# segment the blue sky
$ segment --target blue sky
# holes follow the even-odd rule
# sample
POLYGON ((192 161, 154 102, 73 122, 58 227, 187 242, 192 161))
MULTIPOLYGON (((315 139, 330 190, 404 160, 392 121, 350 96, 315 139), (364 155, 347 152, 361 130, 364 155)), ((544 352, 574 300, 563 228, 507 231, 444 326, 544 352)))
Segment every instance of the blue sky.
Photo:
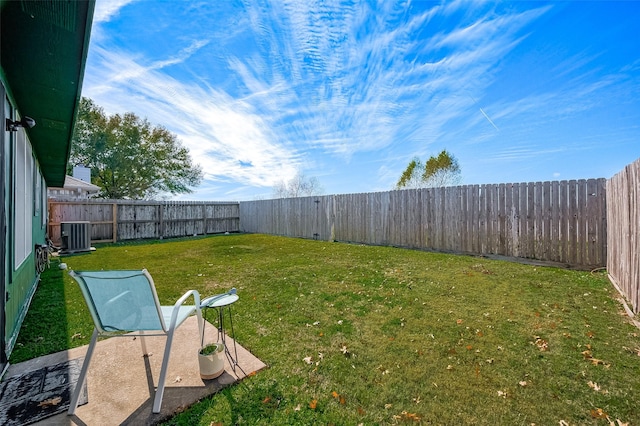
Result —
POLYGON ((640 156, 640 2, 607 2, 361 1, 278 0, 274 1, 159 1, 97 0, 82 95, 92 98, 110 114, 131 111, 173 131, 205 173, 205 179, 194 193, 173 198, 197 200, 248 200, 272 197, 272 186, 299 173, 319 179, 325 194, 384 191, 392 189, 413 156, 425 159, 447 148, 460 162, 463 184, 502 183, 610 177, 640 156))

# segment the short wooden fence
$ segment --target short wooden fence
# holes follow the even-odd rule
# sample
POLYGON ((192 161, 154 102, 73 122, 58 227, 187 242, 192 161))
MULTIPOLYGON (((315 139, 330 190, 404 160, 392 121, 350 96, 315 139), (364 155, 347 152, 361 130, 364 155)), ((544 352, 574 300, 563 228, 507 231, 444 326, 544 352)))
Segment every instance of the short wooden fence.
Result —
POLYGON ((173 202, 117 200, 71 200, 67 201, 49 200, 49 238, 56 244, 60 244, 61 223, 76 221, 91 221, 91 239, 92 243, 153 238, 166 238, 230 232, 239 232, 239 207, 237 202, 173 202))

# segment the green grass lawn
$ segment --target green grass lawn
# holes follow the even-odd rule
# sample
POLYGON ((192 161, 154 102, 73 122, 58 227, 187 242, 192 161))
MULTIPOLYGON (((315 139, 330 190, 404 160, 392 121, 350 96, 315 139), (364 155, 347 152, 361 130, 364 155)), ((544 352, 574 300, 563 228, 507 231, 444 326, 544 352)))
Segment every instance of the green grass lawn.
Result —
MULTIPOLYGON (((266 236, 237 234, 175 241, 104 246, 91 254, 63 258, 71 269, 148 269, 154 278, 161 303, 172 303, 185 291, 194 287, 205 297, 236 286, 240 299, 234 306, 234 323, 237 341, 267 364, 268 368, 181 413, 168 423, 177 425, 246 424, 356 425, 387 424, 472 424, 571 425, 623 423, 640 424, 640 333, 624 315, 616 292, 603 272, 593 273, 488 260, 484 258, 266 236)), ((35 297, 10 362, 14 362, 87 343, 93 327, 78 287, 68 275, 54 269, 47 272, 35 297)))

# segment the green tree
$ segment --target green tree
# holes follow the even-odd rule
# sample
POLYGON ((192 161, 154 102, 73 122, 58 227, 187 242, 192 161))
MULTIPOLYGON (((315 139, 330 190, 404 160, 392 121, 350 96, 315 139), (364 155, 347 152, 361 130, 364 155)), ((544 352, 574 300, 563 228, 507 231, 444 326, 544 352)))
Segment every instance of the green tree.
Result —
POLYGON ((116 114, 108 117, 103 109, 87 98, 81 98, 71 149, 69 167, 80 164, 90 168, 92 183, 101 187, 100 197, 118 199, 148 199, 163 193, 179 194, 192 192, 191 187, 197 186, 202 180, 202 169, 193 163, 186 148, 182 146, 175 135, 162 126, 153 126, 148 120, 139 118, 135 113, 116 114))
POLYGON ((437 157, 431 156, 424 164, 418 157, 414 157, 403 172, 396 185, 396 189, 409 188, 434 187, 450 186, 459 184, 461 180, 461 170, 457 159, 447 151, 443 150, 437 157))

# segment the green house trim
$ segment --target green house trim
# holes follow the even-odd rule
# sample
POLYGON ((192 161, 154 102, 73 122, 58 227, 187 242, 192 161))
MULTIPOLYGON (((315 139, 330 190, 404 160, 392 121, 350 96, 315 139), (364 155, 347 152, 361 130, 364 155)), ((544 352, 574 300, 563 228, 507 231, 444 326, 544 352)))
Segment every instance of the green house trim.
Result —
POLYGON ((75 120, 80 99, 95 4, 95 0, 0 0, 0 114, 2 130, 0 134, 0 174, 2 181, 0 188, 0 233, 2 237, 0 271, 2 278, 0 290, 0 360, 0 375, 4 372, 32 297, 39 281, 39 274, 36 270, 35 247, 46 242, 46 221, 47 215, 46 186, 63 186, 65 178, 75 120), (26 116, 35 120, 36 125, 11 131, 6 130, 5 120, 26 116), (19 180, 15 172, 21 172, 19 180))

